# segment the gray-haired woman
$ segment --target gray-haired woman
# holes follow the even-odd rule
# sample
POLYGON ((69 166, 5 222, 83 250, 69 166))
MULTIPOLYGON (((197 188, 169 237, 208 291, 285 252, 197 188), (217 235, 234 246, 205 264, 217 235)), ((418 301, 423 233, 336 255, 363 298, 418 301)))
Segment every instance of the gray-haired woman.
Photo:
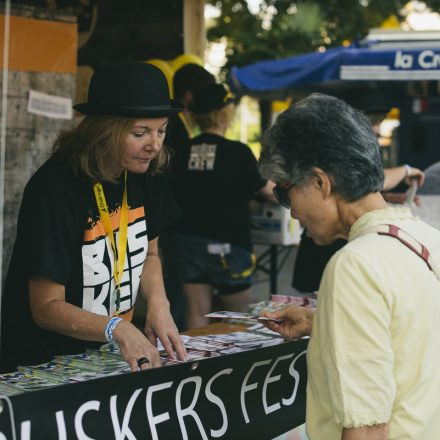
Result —
POLYGON ((325 269, 319 293, 316 313, 302 308, 287 308, 268 315, 285 320, 281 324, 269 323, 269 327, 290 338, 311 334, 308 352, 307 431, 310 439, 436 439, 440 430, 440 401, 437 394, 440 389, 440 278, 440 232, 412 216, 408 207, 389 208, 380 194, 383 184, 383 172, 377 140, 367 119, 342 101, 325 95, 314 94, 296 104, 279 116, 274 126, 266 133, 261 160, 261 173, 279 183, 274 191, 277 197, 306 228, 316 244, 327 244, 339 238, 348 239, 348 244, 333 256, 325 269))

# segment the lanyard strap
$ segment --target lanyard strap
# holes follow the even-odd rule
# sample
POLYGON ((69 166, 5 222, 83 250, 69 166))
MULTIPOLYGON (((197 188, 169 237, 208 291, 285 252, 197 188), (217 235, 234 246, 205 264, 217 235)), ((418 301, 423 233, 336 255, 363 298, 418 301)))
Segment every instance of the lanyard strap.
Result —
POLYGON ((127 245, 128 215, 127 190, 127 171, 124 172, 124 189, 121 209, 120 214, 119 231, 117 247, 115 242, 113 229, 103 189, 102 184, 98 182, 93 187, 98 208, 105 231, 110 240, 114 256, 114 276, 116 288, 116 308, 115 315, 119 315, 120 309, 120 284, 122 277, 125 262, 127 245))

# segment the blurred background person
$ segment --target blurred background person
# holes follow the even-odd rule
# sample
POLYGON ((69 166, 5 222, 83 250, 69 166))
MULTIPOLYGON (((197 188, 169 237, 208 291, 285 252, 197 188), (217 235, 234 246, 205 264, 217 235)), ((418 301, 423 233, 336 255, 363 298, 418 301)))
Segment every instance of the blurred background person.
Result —
MULTIPOLYGON (((339 239, 332 243, 324 246, 317 245, 308 235, 306 228, 302 234, 295 261, 293 272, 292 287, 301 293, 310 293, 318 291, 324 269, 333 254, 343 247, 347 242, 343 239, 339 239)), ((374 133, 379 137, 380 131, 380 125, 391 108, 377 88, 369 87, 364 87, 359 89, 354 89, 339 95, 338 97, 365 114, 370 122, 374 133)), ((391 203, 404 203, 407 195, 387 192, 403 182, 410 184, 411 179, 418 179, 419 185, 423 185, 424 175, 422 171, 408 165, 404 165, 396 167, 384 169, 384 198, 391 203)))
MULTIPOLYGON (((170 182, 173 180, 173 170, 176 153, 186 144, 193 135, 195 128, 194 123, 188 116, 188 106, 193 98, 194 90, 205 85, 215 83, 215 77, 202 66, 196 63, 188 63, 177 69, 173 76, 173 87, 175 99, 182 105, 183 110, 179 113, 170 116, 164 143, 170 151, 171 155, 169 168, 167 170, 167 175, 170 182)), ((173 235, 168 229, 161 234, 159 243, 163 267, 165 288, 170 302, 171 313, 179 330, 183 330, 185 325, 185 308, 186 302, 182 290, 182 283, 180 279, 176 260, 175 249, 175 245, 173 239, 173 235)))
POLYGON ((174 172, 174 195, 184 215, 176 228, 176 251, 183 284, 183 290, 187 300, 187 328, 194 328, 208 324, 209 320, 203 316, 211 311, 214 291, 218 293, 223 306, 227 310, 246 311, 251 298, 251 275, 255 266, 255 257, 251 250, 249 203, 252 197, 257 194, 274 201, 272 190, 274 184, 262 178, 257 168, 257 161, 248 146, 239 142, 226 139, 224 135, 233 118, 235 110, 234 97, 224 84, 213 84, 194 90, 190 109, 195 120, 202 132, 179 151, 174 172))
POLYGON ((424 195, 440 195, 440 162, 436 162, 424 170, 425 176, 425 182, 423 186, 419 191, 419 194, 424 195))
POLYGON ((194 126, 191 120, 188 116, 189 111, 188 107, 192 100, 194 91, 195 90, 206 85, 215 83, 215 77, 201 65, 194 63, 187 63, 175 71, 173 77, 173 83, 174 99, 182 104, 183 110, 170 118, 169 125, 164 143, 174 151, 181 145, 193 137, 194 126))

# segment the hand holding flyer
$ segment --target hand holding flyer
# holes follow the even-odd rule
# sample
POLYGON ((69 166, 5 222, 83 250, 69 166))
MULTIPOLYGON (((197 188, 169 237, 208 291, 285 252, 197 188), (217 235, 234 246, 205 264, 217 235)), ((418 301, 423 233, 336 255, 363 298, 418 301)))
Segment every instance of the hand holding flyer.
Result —
POLYGON ((205 317, 211 318, 228 319, 244 319, 266 321, 271 321, 276 322, 281 324, 282 320, 268 317, 261 315, 256 315, 249 313, 242 312, 226 311, 216 311, 218 312, 213 312, 205 315, 205 317))

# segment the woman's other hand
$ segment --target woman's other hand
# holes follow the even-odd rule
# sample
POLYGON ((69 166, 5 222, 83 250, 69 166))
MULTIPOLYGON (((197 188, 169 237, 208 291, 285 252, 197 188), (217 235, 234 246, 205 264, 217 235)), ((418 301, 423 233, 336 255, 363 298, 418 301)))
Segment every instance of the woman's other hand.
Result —
POLYGON ((299 338, 305 336, 311 336, 314 311, 312 309, 298 306, 288 306, 284 308, 270 313, 264 313, 263 316, 280 320, 280 322, 262 320, 261 322, 270 329, 277 332, 285 338, 290 340, 299 338))
POLYGON ((187 359, 187 354, 186 350, 170 312, 168 301, 156 301, 152 300, 148 305, 145 329, 145 333, 151 344, 156 345, 156 338, 159 338, 170 359, 175 359, 177 353, 177 358, 183 361, 187 359))
POLYGON ((423 185, 425 180, 425 176, 424 172, 417 168, 407 166, 407 174, 404 180, 407 185, 411 186, 413 180, 416 179, 418 187, 424 186, 423 185))

